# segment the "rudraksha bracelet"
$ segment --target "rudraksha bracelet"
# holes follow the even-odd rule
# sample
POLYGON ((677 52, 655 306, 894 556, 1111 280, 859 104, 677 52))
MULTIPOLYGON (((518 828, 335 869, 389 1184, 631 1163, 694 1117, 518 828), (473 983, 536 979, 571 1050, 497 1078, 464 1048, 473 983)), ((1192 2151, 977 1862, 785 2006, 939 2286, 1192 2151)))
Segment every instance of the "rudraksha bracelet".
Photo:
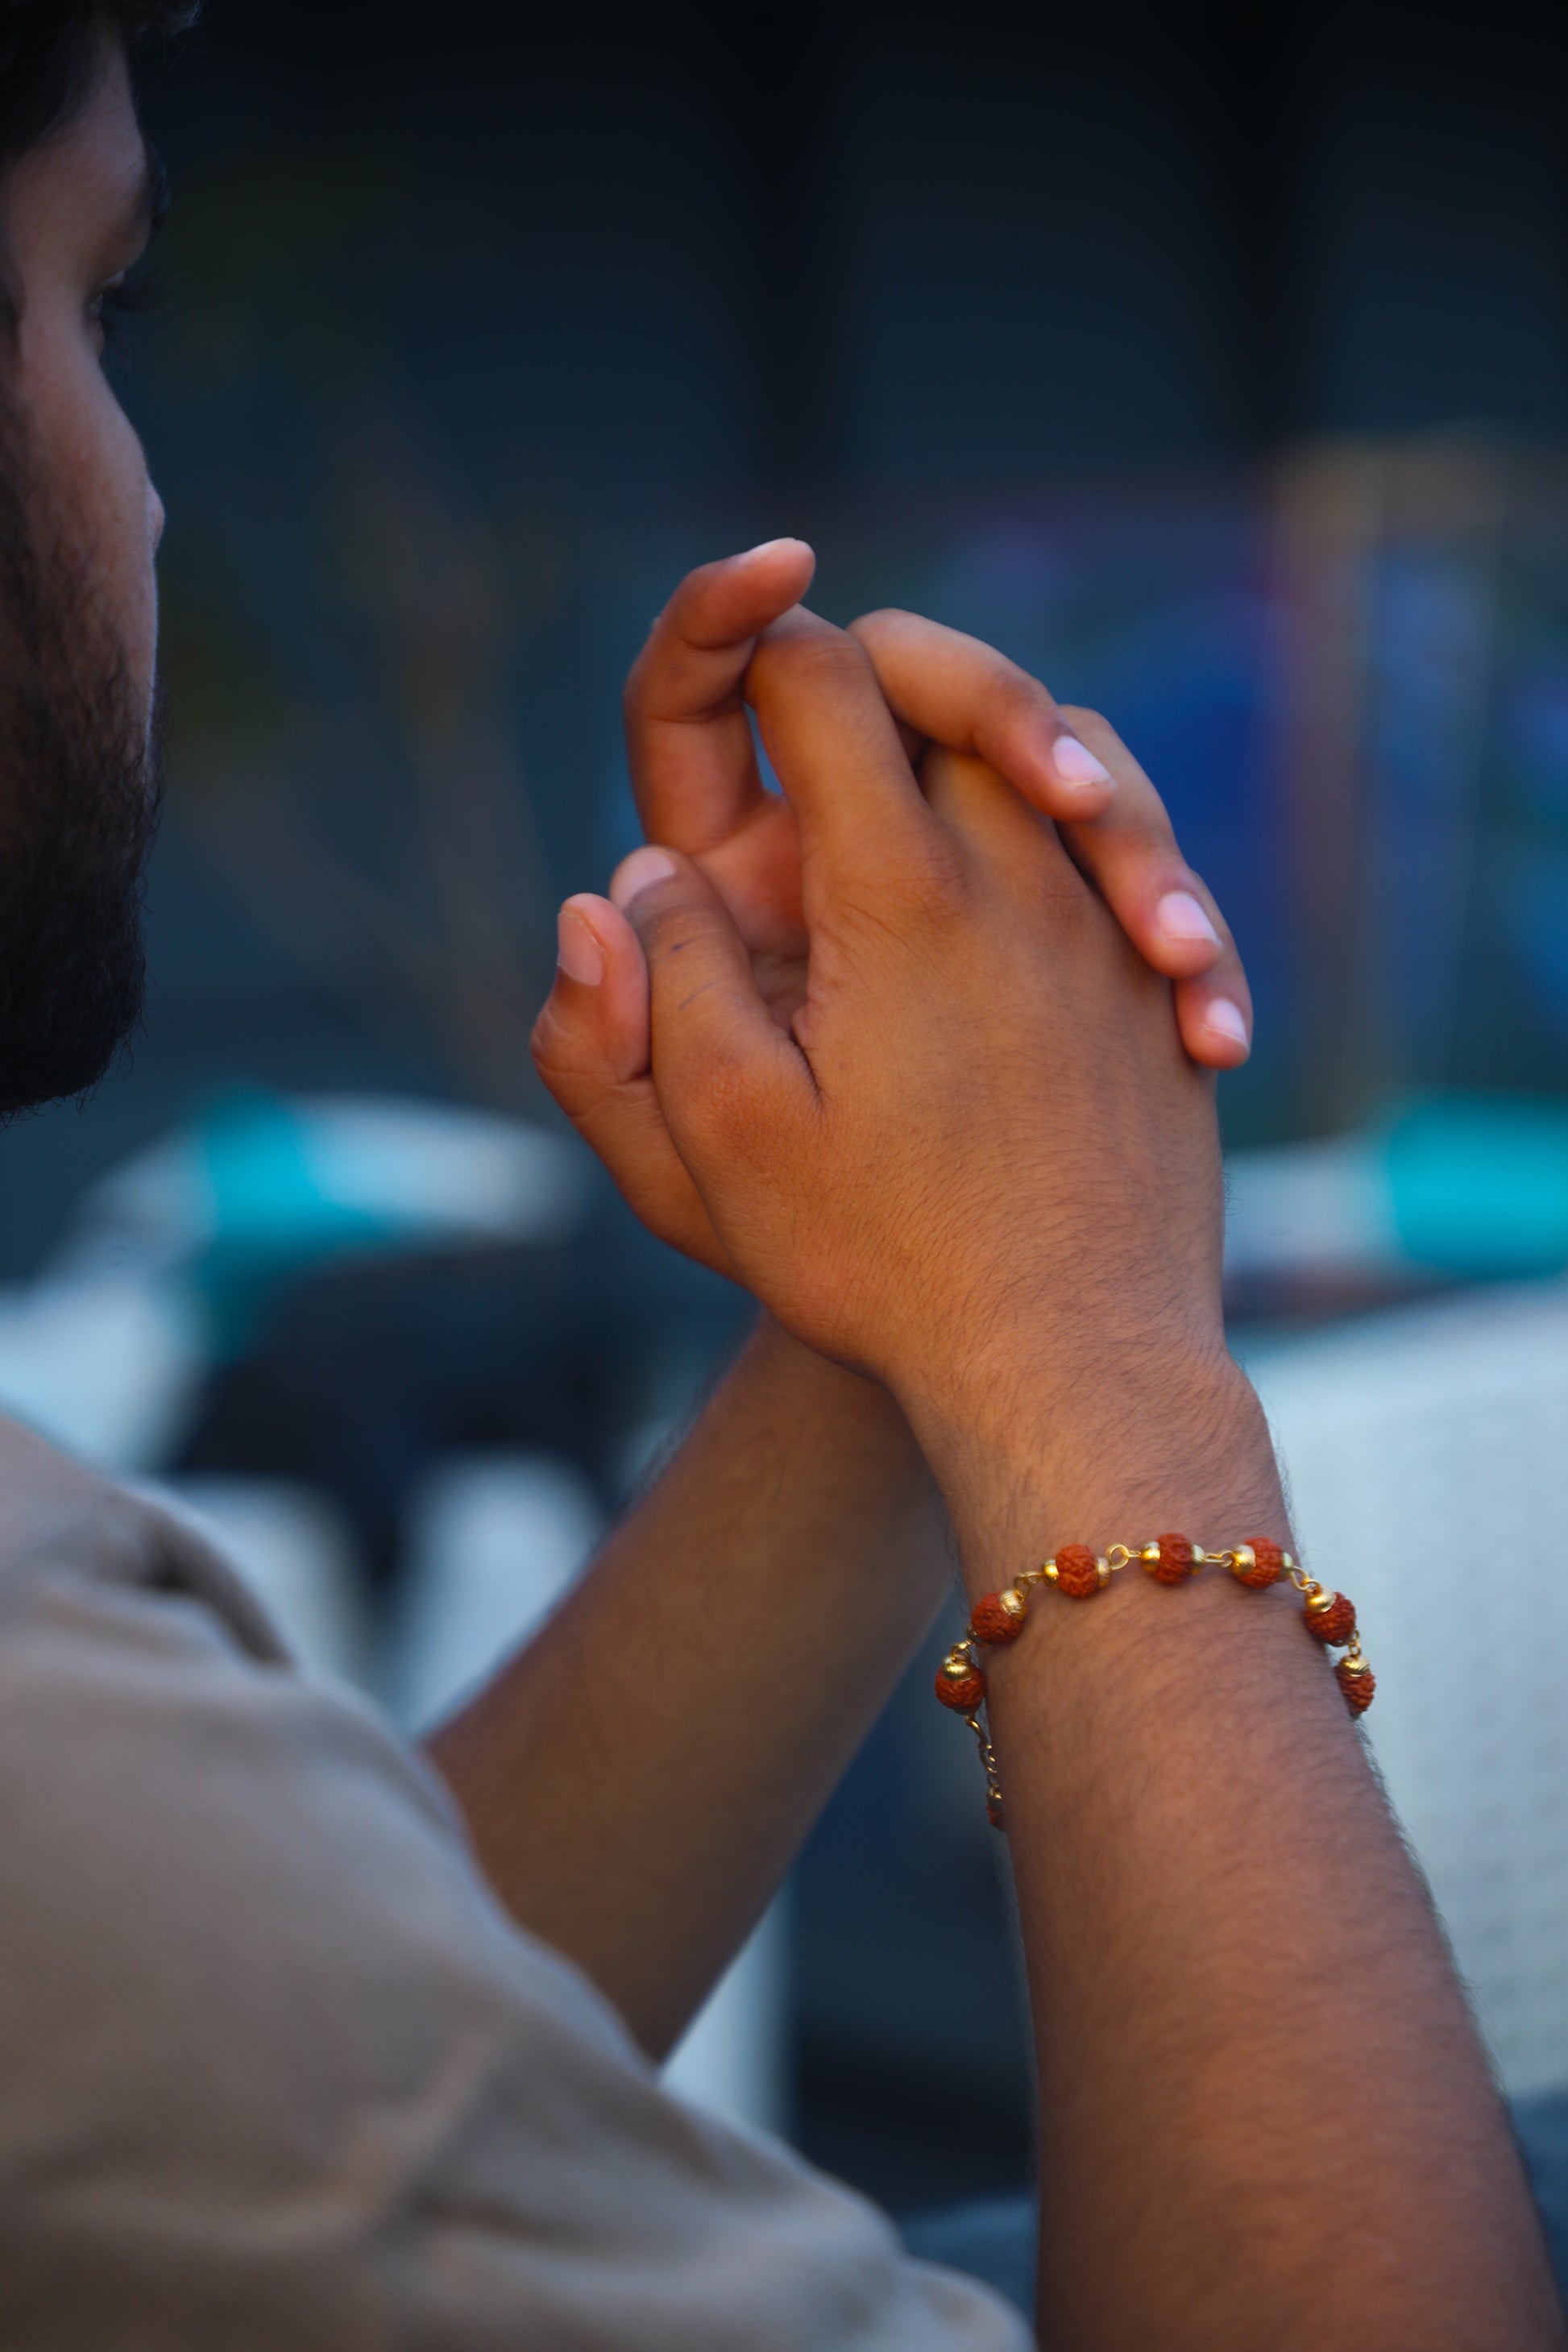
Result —
POLYGON ((975 1737, 986 1781, 988 1819, 998 1831, 1005 1827, 1003 1802, 994 1750, 978 1712, 986 1701, 986 1679, 978 1657, 981 1647, 1007 1645, 1021 1634, 1028 1613, 1027 1588, 1049 1584, 1076 1601, 1091 1598, 1135 1559, 1159 1582, 1174 1586, 1197 1574, 1206 1563, 1226 1569, 1249 1589, 1262 1589, 1286 1578, 1302 1596, 1306 1628, 1321 1643, 1345 1651, 1333 1672, 1352 1716, 1359 1717, 1370 1706, 1376 1688, 1373 1672, 1361 1649, 1353 1605, 1346 1597, 1319 1585, 1276 1542, 1259 1537, 1229 1549, 1207 1550, 1181 1535, 1167 1534, 1138 1548, 1114 1543, 1102 1556, 1078 1543, 1063 1547, 1039 1569, 1026 1570, 1005 1591, 986 1595, 974 1604, 967 1632, 949 1653, 935 1679, 936 1696, 943 1706, 962 1715, 975 1737))

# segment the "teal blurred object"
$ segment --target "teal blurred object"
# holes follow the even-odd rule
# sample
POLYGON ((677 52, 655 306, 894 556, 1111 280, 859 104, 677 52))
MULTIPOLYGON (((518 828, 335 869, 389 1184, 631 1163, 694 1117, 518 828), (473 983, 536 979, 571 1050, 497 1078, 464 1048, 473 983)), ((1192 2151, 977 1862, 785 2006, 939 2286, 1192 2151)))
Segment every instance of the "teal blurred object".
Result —
POLYGON ((252 1342, 268 1302, 282 1283, 317 1264, 384 1248, 405 1239, 397 1218, 327 1190, 312 1160, 307 1130, 291 1103, 262 1090, 235 1089, 214 1101, 197 1125, 195 1139, 208 1197, 210 1236, 193 1270, 207 1310, 212 1348, 220 1361, 241 1356, 252 1342))
POLYGON ((1543 1097, 1477 1095, 1450 1095, 1417 1102, 1399 1117, 1386 1137, 1386 1166, 1395 1227, 1405 1255, 1420 1265, 1474 1280, 1550 1274, 1568 1266, 1568 1104, 1543 1097))
POLYGON ((68 1243, 50 1271, 55 1281, 129 1280, 200 1303, 210 1357, 232 1362, 254 1343, 270 1304, 294 1279, 321 1265, 366 1256, 559 1246, 577 1234, 595 1198, 595 1165, 581 1145, 517 1118, 420 1097, 329 1095, 286 1097, 252 1087, 225 1089, 192 1125, 176 1129, 112 1171, 83 1197, 68 1243))

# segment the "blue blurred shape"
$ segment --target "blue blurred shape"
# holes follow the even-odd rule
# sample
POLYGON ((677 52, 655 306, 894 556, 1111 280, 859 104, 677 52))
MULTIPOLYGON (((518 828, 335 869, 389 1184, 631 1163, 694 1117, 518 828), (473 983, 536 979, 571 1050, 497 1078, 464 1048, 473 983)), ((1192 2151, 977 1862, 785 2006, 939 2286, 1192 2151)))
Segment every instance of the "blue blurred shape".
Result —
POLYGON ((552 1247, 577 1234, 594 1198, 595 1164, 581 1145, 518 1119, 447 1103, 393 1097, 319 1096, 286 1097, 247 1087, 225 1091, 192 1127, 177 1130, 110 1173, 83 1200, 71 1240, 53 1272, 79 1282, 110 1276, 195 1293, 205 1307, 210 1345, 221 1358, 244 1352, 271 1297, 310 1268, 372 1255, 552 1247))
POLYGON ((1505 870, 1510 895, 1510 917, 1514 951, 1531 983, 1534 999, 1559 1034, 1568 1034, 1568 852, 1535 841, 1509 858, 1505 870))
POLYGON ((1395 1226, 1405 1255, 1419 1264, 1464 1276, 1486 1279, 1551 1273, 1568 1265, 1568 1104, 1540 1097, 1455 1094, 1416 1103, 1397 1119, 1387 1139, 1387 1167, 1395 1226))
POLYGON ((213 1339, 220 1357, 240 1353, 253 1339, 258 1314, 279 1285, 311 1265, 385 1247, 405 1238, 395 1218, 325 1188, 311 1162, 306 1129, 291 1103, 263 1090, 233 1089, 213 1102, 198 1124, 196 1140, 210 1203, 211 1234, 197 1265, 197 1277, 211 1316, 213 1339))

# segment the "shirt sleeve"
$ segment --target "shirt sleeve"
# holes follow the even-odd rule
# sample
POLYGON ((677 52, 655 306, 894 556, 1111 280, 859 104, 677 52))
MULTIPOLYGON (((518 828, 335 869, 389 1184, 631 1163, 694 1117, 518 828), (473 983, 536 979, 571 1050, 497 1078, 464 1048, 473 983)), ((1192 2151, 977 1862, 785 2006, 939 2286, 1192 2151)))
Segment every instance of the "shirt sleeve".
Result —
POLYGON ((212 1609, 189 1595, 106 1581, 59 1559, 5 1584, 0 1618, 0 2343, 26 2352, 1019 2352, 1030 2340, 1020 2318, 976 2284, 906 2258, 884 2217, 764 2137, 725 2127, 668 2095, 610 2008, 571 1966, 516 1929, 488 1891, 444 1788, 364 1703, 247 1653, 212 1609))

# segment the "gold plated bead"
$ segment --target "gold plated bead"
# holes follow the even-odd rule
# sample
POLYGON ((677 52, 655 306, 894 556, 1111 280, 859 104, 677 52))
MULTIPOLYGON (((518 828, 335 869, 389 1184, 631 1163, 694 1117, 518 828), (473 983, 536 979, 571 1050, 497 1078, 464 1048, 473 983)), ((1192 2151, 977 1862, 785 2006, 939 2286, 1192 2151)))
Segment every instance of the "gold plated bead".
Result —
POLYGON ((1112 1573, 1110 1562, 1104 1556, 1096 1556, 1096 1569, 1099 1583, 1101 1588, 1108 1586, 1112 1573))
POLYGON ((1141 1562, 1147 1568, 1152 1570, 1157 1566, 1161 1557, 1159 1542, 1152 1541, 1143 1546, 1137 1555, 1141 1562))
POLYGON ((1234 1574, 1243 1575, 1256 1567, 1256 1554, 1252 1546, 1244 1544, 1235 1548, 1228 1563, 1234 1574))
POLYGON ((1052 1559, 1045 1563, 1042 1572, 1045 1579, 1049 1582, 1056 1583, 1058 1580, 1058 1573, 1056 1560, 1052 1559))
POLYGON ((998 1596, 999 1608, 1009 1618, 1020 1622, 1027 1615, 1026 1603, 1022 1593, 1015 1588, 1008 1588, 998 1596))
POLYGON ((1204 1565, 1210 1556, 1201 1544, 1194 1543, 1192 1549, 1192 1569, 1194 1573, 1204 1565))

